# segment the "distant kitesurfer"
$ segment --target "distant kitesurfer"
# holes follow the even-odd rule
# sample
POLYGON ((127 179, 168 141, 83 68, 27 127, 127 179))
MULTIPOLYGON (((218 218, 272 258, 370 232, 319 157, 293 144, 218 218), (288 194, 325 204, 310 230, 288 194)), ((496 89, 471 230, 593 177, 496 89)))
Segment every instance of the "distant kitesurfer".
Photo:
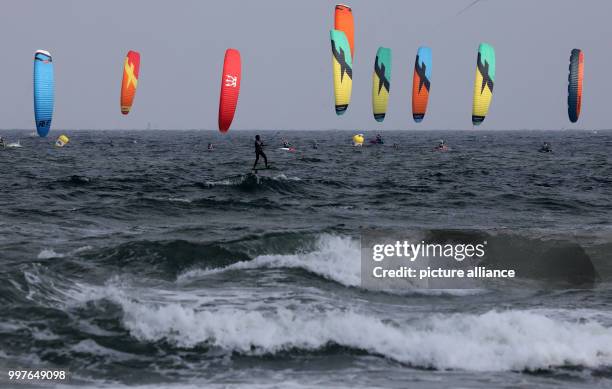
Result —
POLYGON ((264 144, 262 140, 261 139, 260 135, 256 135, 255 138, 255 148, 256 158, 253 166, 253 170, 255 170, 257 164, 260 156, 263 157, 265 163, 265 167, 268 168, 268 164, 266 155, 263 150, 264 144))
POLYGON ((446 143, 442 138, 441 140, 439 140, 438 144, 434 149, 434 151, 447 151, 448 149, 448 147, 446 143))
POLYGON ((544 142, 541 147, 539 151, 542 152, 552 152, 552 148, 550 144, 548 142, 544 142))
POLYGON ((315 141, 313 141, 312 148, 314 149, 318 149, 318 143, 315 139, 315 141))
POLYGON ((110 147, 114 147, 114 145, 113 140, 110 140, 109 145, 110 147))
POLYGON ((5 147, 5 143, 4 138, 0 136, 0 147, 5 147))
POLYGON ((214 147, 212 143, 208 143, 207 148, 207 150, 211 151, 214 150, 214 147))
POLYGON ((382 138, 381 134, 377 134, 376 137, 375 143, 378 144, 384 144, 384 142, 382 138))
POLYGON ((292 147, 290 142, 287 141, 289 140, 283 139, 282 138, 282 142, 283 148, 290 148, 292 147))

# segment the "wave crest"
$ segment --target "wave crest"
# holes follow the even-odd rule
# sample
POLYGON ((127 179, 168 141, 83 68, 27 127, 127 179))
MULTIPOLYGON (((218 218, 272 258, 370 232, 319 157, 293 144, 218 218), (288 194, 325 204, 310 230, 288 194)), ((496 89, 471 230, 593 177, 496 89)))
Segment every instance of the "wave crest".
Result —
POLYGON ((221 348, 226 351, 257 355, 274 354, 295 349, 315 351, 334 344, 379 355, 414 367, 479 371, 537 370, 568 366, 581 366, 595 368, 612 365, 612 329, 595 322, 572 322, 553 319, 535 311, 492 311, 481 314, 430 315, 415 321, 400 323, 350 311, 332 310, 327 311, 278 309, 271 313, 233 309, 226 309, 214 311, 198 310, 177 304, 156 307, 124 301, 124 324, 133 336, 143 341, 155 342, 163 340, 181 347, 194 347, 204 345, 221 348))
POLYGON ((237 262, 222 268, 212 268, 191 270, 179 275, 178 282, 184 282, 194 278, 227 271, 263 268, 300 268, 346 286, 356 287, 361 284, 360 244, 358 240, 348 237, 325 234, 319 237, 315 243, 313 251, 284 255, 260 255, 251 260, 237 262))

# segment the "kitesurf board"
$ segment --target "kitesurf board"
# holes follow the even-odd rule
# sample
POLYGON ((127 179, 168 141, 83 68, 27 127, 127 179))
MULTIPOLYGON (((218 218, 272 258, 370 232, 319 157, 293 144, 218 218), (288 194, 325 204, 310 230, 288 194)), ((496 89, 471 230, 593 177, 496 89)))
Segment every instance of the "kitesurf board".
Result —
POLYGON ((278 170, 277 168, 270 166, 266 167, 260 167, 262 168, 257 167, 250 170, 252 171, 269 170, 278 170))

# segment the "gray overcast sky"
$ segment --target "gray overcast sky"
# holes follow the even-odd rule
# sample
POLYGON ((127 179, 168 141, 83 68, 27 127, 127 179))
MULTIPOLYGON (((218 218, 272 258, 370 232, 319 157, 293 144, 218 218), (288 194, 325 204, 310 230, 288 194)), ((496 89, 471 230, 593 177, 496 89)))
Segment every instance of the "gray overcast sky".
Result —
POLYGON ((32 94, 32 62, 35 49, 48 49, 54 57, 56 77, 56 100, 53 129, 112 128, 146 128, 148 121, 156 128, 216 129, 221 70, 225 48, 232 47, 241 50, 243 71, 241 94, 232 129, 278 128, 283 129, 471 129, 471 98, 478 44, 483 40, 495 46, 497 58, 495 94, 490 112, 481 129, 561 128, 612 128, 612 53, 612 0, 485 0, 457 17, 457 13, 474 0, 346 0, 353 9, 356 26, 353 97, 347 113, 339 118, 334 113, 329 29, 333 27, 334 1, 320 0, 205 1, 109 0, 4 0, 0 20, 2 67, 0 74, 0 128, 34 128, 32 94), (433 70, 430 103, 425 121, 418 126, 412 121, 410 95, 415 54, 419 45, 429 45, 433 51, 433 70), (371 75, 377 46, 388 46, 394 51, 390 103, 384 124, 375 123, 371 111, 371 75), (575 47, 585 51, 585 78, 582 117, 576 125, 569 124, 566 110, 567 78, 570 50, 575 47), (141 52, 141 72, 138 92, 130 116, 120 115, 119 94, 124 56, 130 48, 141 52))

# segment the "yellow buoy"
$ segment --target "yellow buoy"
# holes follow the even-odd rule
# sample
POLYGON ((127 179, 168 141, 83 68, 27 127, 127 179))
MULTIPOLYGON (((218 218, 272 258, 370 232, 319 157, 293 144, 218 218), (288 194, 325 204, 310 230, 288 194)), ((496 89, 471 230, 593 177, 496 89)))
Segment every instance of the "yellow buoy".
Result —
POLYGON ((63 134, 59 136, 55 143, 55 146, 59 147, 63 147, 67 144, 68 144, 70 140, 66 135, 63 134))
POLYGON ((353 136, 353 146, 363 146, 364 140, 365 140, 363 134, 357 134, 353 136))

